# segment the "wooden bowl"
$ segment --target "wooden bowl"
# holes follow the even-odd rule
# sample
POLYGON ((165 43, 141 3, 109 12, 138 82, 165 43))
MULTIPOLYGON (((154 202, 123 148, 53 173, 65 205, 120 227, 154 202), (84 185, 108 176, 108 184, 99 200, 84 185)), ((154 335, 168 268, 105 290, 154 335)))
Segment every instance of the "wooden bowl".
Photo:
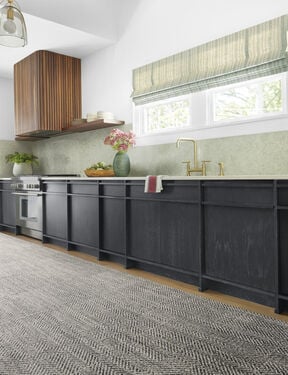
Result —
POLYGON ((114 171, 113 169, 104 170, 86 169, 85 168, 84 173, 85 173, 87 177, 111 177, 115 176, 114 171))

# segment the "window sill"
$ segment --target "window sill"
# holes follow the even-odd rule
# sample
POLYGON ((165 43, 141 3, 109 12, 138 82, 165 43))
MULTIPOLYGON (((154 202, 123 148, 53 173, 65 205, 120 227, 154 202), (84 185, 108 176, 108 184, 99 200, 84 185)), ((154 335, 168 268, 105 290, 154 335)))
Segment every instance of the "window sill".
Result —
POLYGON ((268 133, 280 131, 288 131, 288 115, 280 115, 272 118, 264 118, 251 121, 247 121, 217 125, 194 128, 179 129, 167 132, 156 133, 151 135, 139 136, 136 139, 136 146, 143 146, 174 143, 180 137, 187 137, 199 140, 211 139, 247 135, 253 134, 268 133))

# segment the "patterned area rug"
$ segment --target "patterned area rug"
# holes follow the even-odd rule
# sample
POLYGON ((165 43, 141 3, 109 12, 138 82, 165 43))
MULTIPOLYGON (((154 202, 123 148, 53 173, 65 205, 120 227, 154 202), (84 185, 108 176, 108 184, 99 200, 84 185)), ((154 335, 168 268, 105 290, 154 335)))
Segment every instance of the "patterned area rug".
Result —
POLYGON ((0 233, 0 375, 57 375, 120 375, 130 374, 163 375, 207 374, 211 375, 240 374, 288 374, 288 324, 277 320, 164 286, 58 252, 0 233))

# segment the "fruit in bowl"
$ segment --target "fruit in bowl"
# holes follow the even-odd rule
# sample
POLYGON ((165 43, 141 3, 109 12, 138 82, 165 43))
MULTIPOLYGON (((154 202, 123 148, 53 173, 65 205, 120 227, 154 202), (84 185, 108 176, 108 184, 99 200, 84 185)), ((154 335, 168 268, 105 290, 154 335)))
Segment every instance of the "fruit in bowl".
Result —
POLYGON ((111 164, 107 164, 104 162, 99 162, 97 163, 92 165, 88 168, 84 170, 84 174, 85 173, 87 177, 112 177, 114 176, 114 172, 111 164))

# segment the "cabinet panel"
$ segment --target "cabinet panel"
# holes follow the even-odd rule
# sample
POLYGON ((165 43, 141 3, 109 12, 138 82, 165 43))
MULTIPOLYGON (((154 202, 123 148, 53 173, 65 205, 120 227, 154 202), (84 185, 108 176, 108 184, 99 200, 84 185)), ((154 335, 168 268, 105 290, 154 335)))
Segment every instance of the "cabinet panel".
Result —
POLYGON ((81 194, 92 195, 97 196, 99 191, 98 184, 97 182, 84 182, 74 183, 75 182, 71 183, 69 189, 71 194, 81 194))
POLYGON ((280 185, 279 189, 278 190, 278 204, 281 206, 288 206, 288 187, 284 187, 280 185))
POLYGON ((221 207, 205 207, 205 256, 206 274, 217 278, 234 282, 267 291, 275 292, 274 243, 273 220, 273 210, 265 209, 256 209, 221 207))
POLYGON ((99 206, 97 197, 86 197, 74 195, 69 197, 69 205, 70 203, 69 211, 70 231, 69 229, 70 236, 69 240, 80 244, 87 245, 98 248, 99 242, 99 234, 98 230, 99 226, 99 206))
POLYGON ((1 195, 1 209, 2 213, 1 218, 1 224, 15 227, 16 225, 16 201, 15 196, 11 194, 11 191, 7 190, 8 191, 3 191, 0 193, 1 195))
POLYGON ((44 192, 53 193, 66 193, 67 191, 66 181, 51 181, 47 182, 43 181, 43 190, 44 192))
POLYGON ((160 202, 138 201, 130 201, 128 206, 129 228, 129 255, 142 259, 160 263, 160 202))
POLYGON ((280 289, 280 293, 284 294, 288 296, 288 229, 287 231, 288 225, 288 211, 279 211, 279 240, 280 238, 279 245, 279 275, 280 289))
POLYGON ((161 206, 161 230, 160 239, 161 249, 160 262, 163 264, 168 265, 185 270, 190 271, 198 272, 199 268, 199 211, 197 206, 188 204, 162 203, 161 206))
POLYGON ((101 227, 102 229, 101 248, 123 254, 125 254, 125 211, 124 213, 125 205, 125 201, 120 199, 113 199, 105 198, 101 200, 101 227))
POLYGON ((267 205, 268 204, 273 205, 273 182, 269 181, 262 182, 262 181, 253 182, 237 181, 224 181, 226 182, 217 181, 215 182, 206 182, 203 184, 205 188, 204 200, 210 202, 228 203, 235 204, 244 205, 248 204, 252 205, 254 204, 259 205, 263 204, 267 205))
POLYGON ((119 182, 117 181, 111 181, 108 183, 102 183, 100 189, 100 194, 104 196, 125 197, 125 185, 123 184, 119 184, 119 182))
POLYGON ((160 194, 150 193, 144 193, 144 186, 145 186, 144 182, 139 183, 132 183, 129 187, 129 196, 133 198, 140 198, 162 200, 185 201, 197 201, 199 193, 199 182, 183 181, 179 182, 169 181, 163 181, 163 189, 160 194))
POLYGON ((58 194, 52 194, 50 195, 48 194, 44 196, 44 231, 44 235, 55 237, 63 240, 67 240, 67 202, 66 195, 58 194))

